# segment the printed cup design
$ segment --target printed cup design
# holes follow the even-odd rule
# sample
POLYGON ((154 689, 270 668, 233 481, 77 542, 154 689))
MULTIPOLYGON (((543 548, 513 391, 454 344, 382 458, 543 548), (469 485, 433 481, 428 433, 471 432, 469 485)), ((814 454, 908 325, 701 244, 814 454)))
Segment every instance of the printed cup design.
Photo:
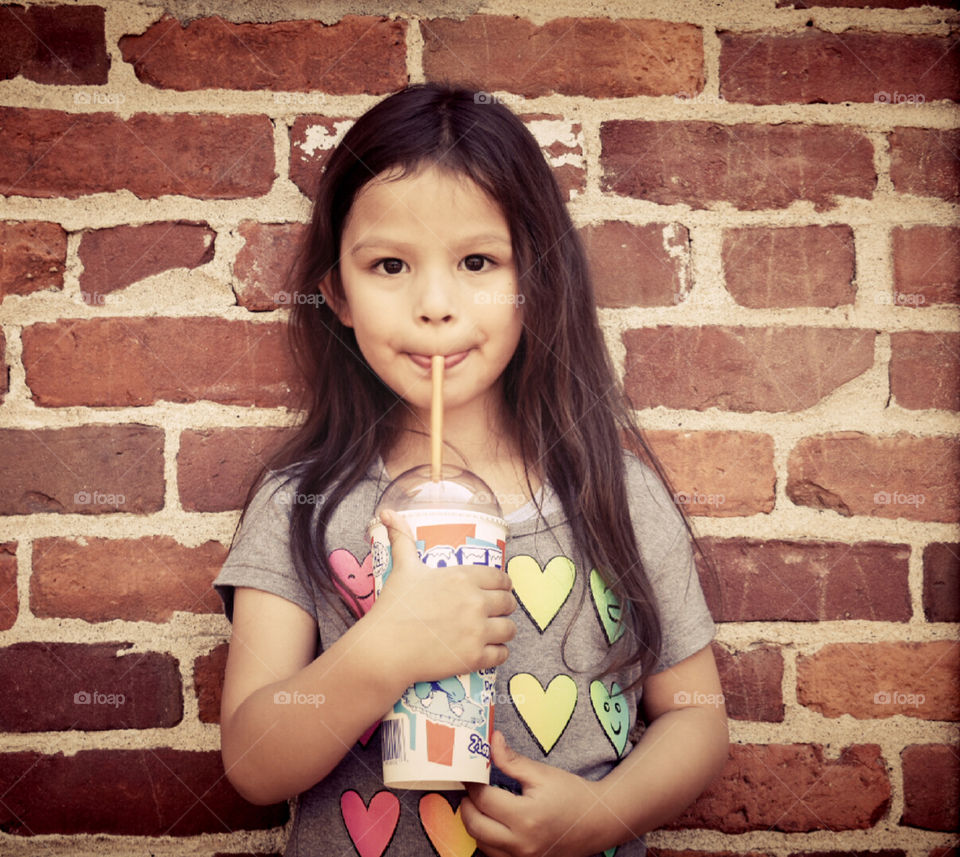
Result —
MULTIPOLYGON (((490 743, 493 731, 495 684, 495 668, 416 684, 408 688, 381 722, 381 739, 384 784, 390 787, 402 789, 458 789, 466 782, 490 783, 490 743)), ((431 567, 458 565, 489 565, 502 570, 505 550, 506 527, 502 519, 476 512, 444 509, 418 509, 399 512, 413 530, 421 562, 431 567)), ((375 518, 368 530, 372 550, 375 591, 377 596, 393 567, 387 529, 375 518)))

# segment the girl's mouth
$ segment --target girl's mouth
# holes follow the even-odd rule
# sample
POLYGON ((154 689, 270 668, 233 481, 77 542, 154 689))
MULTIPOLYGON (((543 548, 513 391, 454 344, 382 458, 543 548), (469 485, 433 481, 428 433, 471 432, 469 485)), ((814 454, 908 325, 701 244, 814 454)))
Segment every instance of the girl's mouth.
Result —
MULTIPOLYGON (((455 352, 444 356, 444 365, 445 369, 449 369, 462 362, 469 353, 469 349, 463 351, 455 352)), ((412 361, 422 368, 429 370, 431 367, 431 356, 421 354, 409 353, 408 355, 412 361)))

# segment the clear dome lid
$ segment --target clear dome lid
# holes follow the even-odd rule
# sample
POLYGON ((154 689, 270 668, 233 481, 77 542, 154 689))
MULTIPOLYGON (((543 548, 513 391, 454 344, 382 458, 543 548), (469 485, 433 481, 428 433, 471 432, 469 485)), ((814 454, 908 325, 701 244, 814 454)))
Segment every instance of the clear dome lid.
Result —
POLYGON ((377 513, 383 509, 402 511, 418 509, 467 510, 502 518, 502 510, 494 493, 486 483, 476 474, 453 465, 443 464, 438 482, 431 480, 431 465, 421 465, 406 471, 395 478, 384 490, 377 508, 377 513))

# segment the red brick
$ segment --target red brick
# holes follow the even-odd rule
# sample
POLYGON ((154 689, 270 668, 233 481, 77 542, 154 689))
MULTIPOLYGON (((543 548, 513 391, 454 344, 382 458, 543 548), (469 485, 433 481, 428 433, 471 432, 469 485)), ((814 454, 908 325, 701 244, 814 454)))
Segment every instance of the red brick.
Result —
POLYGON ((582 125, 558 114, 534 113, 536 114, 521 114, 520 118, 537 141, 565 200, 570 200, 583 193, 586 188, 586 174, 583 132, 582 125))
POLYGON ((290 152, 289 173, 291 181, 311 200, 315 199, 317 185, 327 159, 342 136, 354 120, 347 118, 331 118, 320 115, 308 115, 297 117, 290 129, 290 152))
POLYGON ((900 714, 926 720, 960 720, 960 641, 937 641, 924 643, 910 642, 854 643, 827 644, 811 655, 800 655, 797 664, 797 693, 799 702, 827 717, 838 717, 847 713, 858 719, 884 718, 900 714))
POLYGON ((895 189, 901 193, 940 198, 953 202, 960 202, 960 164, 955 154, 960 148, 960 129, 930 129, 910 127, 894 128, 889 137, 891 158, 890 175, 895 189))
POLYGON ((839 306, 853 304, 856 295, 854 239, 852 229, 847 225, 813 226, 795 227, 746 227, 724 230, 722 254, 727 290, 738 304, 751 307, 839 306))
POLYGON ((918 437, 903 433, 885 437, 875 437, 852 431, 803 438, 796 444, 789 457, 786 493, 794 503, 821 509, 831 509, 845 516, 860 515, 928 521, 955 522, 960 516, 960 462, 957 455, 960 442, 954 437, 918 437))
POLYGON ((186 511, 212 512, 242 509, 249 488, 270 457, 290 435, 291 429, 280 427, 243 427, 222 429, 186 430, 181 434, 180 449, 177 456, 178 482, 181 504, 186 511))
POLYGON ((764 411, 793 412, 810 408, 835 390, 867 371, 874 363, 874 330, 814 327, 748 327, 714 326, 682 327, 665 325, 626 331, 622 336, 627 349, 624 384, 634 408, 662 406, 703 410, 713 407, 740 412, 764 411))
POLYGON ((0 300, 11 294, 23 295, 43 290, 63 290, 63 274, 66 262, 66 232, 59 224, 39 221, 20 223, 0 222, 0 300))
POLYGON ((674 500, 682 506, 686 514, 723 517, 745 515, 771 511, 774 505, 775 473, 773 463, 773 439, 767 434, 726 431, 686 431, 653 430, 643 433, 665 470, 674 492, 674 500))
POLYGON ((107 53, 104 27, 105 9, 95 5, 72 6, 68 5, 42 6, 0 5, 0 32, 4 33, 0 45, 0 80, 20 76, 44 84, 107 84, 110 61, 107 53))
POLYGON ((225 776, 220 750, 190 751, 159 748, 128 750, 82 750, 69 757, 61 753, 49 755, 34 750, 0 754, 0 793, 5 794, 0 806, 0 830, 18 837, 46 834, 105 834, 158 837, 232 833, 237 830, 268 829, 284 825, 290 816, 287 802, 266 807, 250 804, 238 795, 225 776))
POLYGON ((283 324, 188 317, 172 318, 152 317, 73 320, 34 324, 22 330, 23 358, 27 382, 37 405, 53 407, 73 405, 109 406, 146 405, 162 400, 177 402, 212 401, 235 405, 278 406, 293 402, 294 371, 283 324))
POLYGON ((930 543, 923 550, 923 599, 925 616, 928 622, 960 622, 960 543, 930 543))
POLYGON ((185 25, 167 14, 140 35, 125 35, 118 41, 125 62, 132 63, 138 79, 155 87, 179 90, 216 89, 302 91, 320 90, 332 94, 384 94, 406 86, 406 22, 382 17, 347 15, 331 26, 315 20, 295 20, 266 23, 234 23, 217 16, 196 18, 185 25))
POLYGON ((193 680, 198 699, 198 714, 200 722, 209 723, 220 723, 220 713, 222 689, 229 644, 224 642, 205 655, 199 657, 194 661, 193 680))
POLYGON ((866 541, 855 543, 772 540, 704 538, 700 540, 705 552, 717 570, 717 579, 704 568, 700 576, 711 611, 716 621, 825 621, 850 619, 907 622, 912 615, 908 578, 909 546, 866 541))
POLYGON ((637 225, 619 221, 605 221, 599 224, 585 226, 580 231, 589 259, 598 305, 606 307, 661 306, 679 304, 690 290, 690 240, 688 228, 676 223, 637 225))
POLYGON ((0 401, 1 403, 9 388, 9 369, 6 365, 6 343, 5 336, 0 329, 0 401))
POLYGON ((520 17, 475 14, 461 20, 442 18, 420 21, 424 41, 423 64, 427 80, 458 79, 483 90, 516 92, 530 98, 555 93, 603 98, 700 92, 704 81, 702 30, 693 24, 653 20, 592 18, 557 18, 538 26, 520 17))
POLYGON ((774 745, 734 744, 730 746, 730 757, 719 777, 670 827, 704 827, 730 833, 763 830, 790 832, 855 830, 872 827, 886 812, 890 801, 891 789, 884 760, 877 745, 851 745, 840 750, 837 758, 826 758, 823 746, 815 744, 774 745))
POLYGON ((272 124, 266 116, 229 116, 177 113, 166 115, 138 113, 125 120, 106 112, 75 114, 50 110, 4 107, 0 109, 0 147, 5 153, 0 162, 0 194, 50 198, 73 198, 92 193, 128 190, 142 199, 174 194, 207 199, 232 199, 267 194, 275 177, 272 124))
POLYGON ((891 333, 890 387, 897 404, 908 409, 929 409, 960 410, 960 333, 907 331, 891 333))
POLYGON ((46 538, 35 540, 31 584, 31 609, 37 617, 80 618, 92 623, 120 619, 132 621, 167 622, 175 611, 214 614, 221 612, 222 604, 211 584, 226 557, 227 548, 219 542, 209 541, 195 548, 185 547, 168 536, 150 536, 137 539, 88 538, 84 539, 46 538))
POLYGON ((783 209, 798 201, 811 201, 819 212, 836 206, 838 197, 871 198, 876 184, 872 144, 862 132, 848 127, 804 125, 793 123, 774 125, 752 124, 726 125, 706 122, 614 120, 601 123, 601 190, 667 205, 684 204, 705 209, 722 202, 743 210, 783 209))
MULTIPOLYGON (((291 276, 300 246, 307 229, 306 224, 296 223, 265 224, 254 221, 243 221, 238 228, 238 232, 244 240, 244 245, 238 253, 233 266, 234 276, 238 282, 236 289, 237 304, 251 311, 263 311, 291 305, 293 292, 291 276)), ((318 293, 318 299, 323 297, 318 293)))
POLYGON ((106 294, 158 273, 175 268, 195 268, 210 261, 214 255, 215 231, 206 224, 176 221, 151 223, 137 226, 122 226, 82 232, 78 253, 84 268, 78 280, 82 291, 94 295, 106 294))
POLYGON ((2 542, 0 546, 0 631, 7 630, 15 624, 18 613, 17 568, 16 552, 17 548, 17 542, 2 542))
POLYGON ((720 31, 720 93, 726 101, 760 104, 870 102, 878 100, 894 109, 918 102, 957 98, 960 94, 956 69, 958 43, 955 37, 868 32, 849 30, 837 33, 808 28, 803 32, 780 36, 761 31, 741 32, 720 31))
POLYGON ((135 425, 86 425, 59 429, 0 429, 0 515, 23 515, 46 512, 92 514, 115 512, 138 514, 158 511, 162 508, 164 491, 163 462, 163 431, 158 428, 135 425))
POLYGON ((778 646, 762 645, 742 651, 732 652, 714 642, 713 650, 716 657, 727 713, 733 719, 757 721, 782 722, 784 718, 784 707, 781 688, 783 672, 783 658, 778 646))
POLYGON ((943 303, 960 304, 960 227, 945 227, 928 225, 909 227, 896 227, 892 230, 895 301, 898 306, 921 306, 943 303))
POLYGON ((183 696, 178 662, 172 655, 158 652, 121 653, 134 645, 129 642, 88 644, 43 642, 23 642, 0 648, 0 679, 5 689, 0 702, 0 729, 6 732, 27 732, 73 730, 85 731, 174 727, 183 719, 183 696))
POLYGON ((904 810, 900 823, 907 826, 952 832, 957 830, 957 822, 960 811, 960 757, 957 745, 910 745, 901 752, 904 781, 904 810))

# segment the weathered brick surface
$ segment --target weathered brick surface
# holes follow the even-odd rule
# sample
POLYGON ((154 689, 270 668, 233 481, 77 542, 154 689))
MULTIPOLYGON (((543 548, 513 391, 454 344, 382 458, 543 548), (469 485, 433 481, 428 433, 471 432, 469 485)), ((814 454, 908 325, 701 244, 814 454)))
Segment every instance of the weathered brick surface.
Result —
POLYGON ((472 15, 462 20, 439 18, 420 21, 424 42, 423 63, 427 80, 458 79, 490 91, 509 91, 533 98, 554 92, 600 98, 699 92, 703 86, 703 52, 701 28, 686 23, 631 19, 557 18, 539 26, 516 16, 472 15))
POLYGON ((722 201, 743 210, 782 209, 800 201, 811 201, 818 211, 835 207, 839 197, 871 198, 876 184, 872 144, 861 132, 847 127, 793 124, 768 125, 752 124, 725 125, 700 121, 646 121, 632 120, 611 120, 601 124, 601 189, 607 192, 639 198, 666 205, 684 203, 696 208, 709 208, 722 201))
MULTIPOLYGON (((301 242, 306 230, 305 224, 292 223, 264 224, 254 221, 244 221, 237 228, 245 243, 235 258, 233 270, 237 283, 235 290, 238 304, 252 311, 264 311, 292 305, 294 297, 292 276, 301 242)), ((323 297, 317 293, 318 300, 323 297)))
POLYGON ((797 664, 798 701, 827 717, 838 717, 847 713, 859 719, 890 717, 899 714, 927 720, 960 720, 960 641, 937 641, 927 643, 893 642, 827 644, 812 655, 800 655, 797 664))
POLYGON ((756 104, 870 102, 886 103, 893 109, 903 104, 957 98, 960 94, 960 79, 955 74, 958 52, 956 36, 910 35, 849 30, 837 33, 808 28, 803 33, 776 35, 765 31, 720 32, 720 93, 726 100, 756 104))
POLYGON ((856 296, 854 239, 852 229, 844 225, 769 228, 765 227, 744 227, 724 230, 722 254, 726 288, 738 304, 750 307, 836 306, 852 304, 856 296))
POLYGON ((0 514, 64 513, 97 514, 107 512, 142 514, 159 510, 163 504, 163 431, 157 428, 135 425, 85 425, 62 429, 0 429, 0 514))
POLYGON ((167 14, 140 35, 125 35, 119 42, 124 61, 133 64, 137 78, 156 87, 184 90, 215 88, 250 90, 301 91, 317 90, 333 94, 384 94, 406 85, 406 22, 383 17, 347 15, 332 25, 310 20, 283 21, 268 23, 233 23, 217 16, 197 18, 185 24, 167 14))
POLYGON ((907 331, 891 333, 890 387, 897 404, 905 408, 916 409, 927 409, 960 410, 960 333, 907 331))
POLYGON ((104 27, 105 9, 96 5, 32 5, 8 4, 0 7, 0 79, 9 79, 19 75, 42 84, 103 84, 107 82, 110 61, 106 48, 104 27))
POLYGON ((673 489, 675 502, 679 503, 687 514, 717 516, 749 515, 773 510, 776 477, 773 465, 773 439, 767 434, 740 432, 704 431, 693 432, 653 430, 645 432, 645 436, 662 464, 673 489))
POLYGON ((905 622, 912 618, 908 580, 909 546, 866 541, 855 543, 772 540, 704 538, 700 541, 718 571, 716 578, 705 569, 701 570, 701 580, 713 617, 719 621, 828 621, 850 619, 905 622))
POLYGON ((17 585, 17 563, 16 558, 17 542, 2 542, 0 546, 0 631, 9 629, 16 621, 19 607, 17 585))
POLYGON ((183 717, 182 685, 177 660, 171 655, 158 652, 124 653, 133 643, 82 644, 78 643, 24 642, 0 648, 0 675, 5 691, 0 700, 0 730, 10 732, 163 728, 175 726, 183 717))
POLYGON ((960 622, 960 544, 936 542, 927 545, 923 552, 923 600, 925 616, 930 622, 960 622))
POLYGON ((622 336, 627 349, 624 385, 635 408, 662 406, 703 410, 713 407, 735 411, 797 411, 809 408, 847 382, 866 372, 874 363, 874 331, 816 327, 782 327, 660 326, 627 331, 622 336))
POLYGON ((82 750, 71 756, 28 751, 0 754, 0 789, 5 797, 0 806, 0 827, 7 833, 25 837, 46 834, 103 834, 158 837, 229 833, 238 830, 257 830, 282 826, 290 817, 287 803, 263 807, 252 805, 238 795, 225 776, 219 750, 190 751, 159 748, 129 750, 82 750))
POLYGON ((914 7, 927 6, 953 8, 953 0, 777 0, 777 8, 790 7, 794 8, 821 7, 864 8, 875 8, 906 9, 914 7))
POLYGON ((901 823, 913 827, 945 831, 956 831, 960 812, 960 748, 954 745, 938 744, 923 745, 917 744, 906 747, 901 754, 904 779, 904 809, 901 823))
POLYGON ((774 722, 781 722, 784 718, 784 705, 782 693, 783 658, 778 646, 762 645, 742 651, 733 652, 714 642, 713 648, 721 681, 727 713, 732 719, 774 722))
POLYGON ((690 243, 689 230, 680 224, 651 224, 637 225, 619 221, 605 221, 599 224, 585 226, 579 231, 588 255, 598 305, 606 307, 655 306, 673 305, 681 302, 692 285, 689 272, 690 258, 690 243))
POLYGON ((347 118, 333 118, 322 115, 311 114, 298 116, 290 129, 290 157, 289 172, 291 181, 311 200, 315 198, 316 187, 327 159, 341 137, 354 121, 347 118))
POLYGON ((60 290, 63 286, 63 274, 66 262, 66 232, 59 224, 40 221, 18 223, 0 222, 0 302, 6 295, 15 294, 24 295, 43 290, 60 290))
POLYGON ((197 658, 194 663, 193 678, 198 701, 198 717, 202 723, 220 723, 221 696, 226 663, 229 647, 228 643, 224 642, 208 653, 197 658))
POLYGON ((0 161, 0 195, 76 198, 86 194, 127 190, 144 199, 172 194, 209 199, 230 199, 264 195, 274 180, 273 127, 266 116, 232 116, 175 114, 159 115, 138 113, 125 120, 105 111, 76 114, 44 109, 0 107, 0 147, 5 155, 0 161))
POLYGON ((111 406, 146 405, 162 400, 177 402, 213 401, 230 404, 266 406, 290 405, 295 401, 294 374, 284 324, 231 321, 214 317, 154 318, 117 318, 38 323, 23 330, 23 360, 29 389, 38 405, 52 407, 71 405, 111 406))
POLYGON ((815 744, 771 745, 731 745, 729 760, 719 777, 670 827, 705 827, 735 834, 753 830, 770 830, 790 832, 854 830, 872 827, 887 811, 891 793, 885 762, 877 745, 852 745, 826 756, 823 746, 815 744))
POLYGON ((78 254, 84 268, 79 278, 81 291, 89 295, 106 294, 158 273, 175 268, 195 268, 210 261, 214 256, 216 232, 206 224, 177 221, 152 223, 139 226, 121 226, 87 231, 82 234, 78 254))
POLYGON ((960 466, 958 441, 952 437, 918 437, 903 433, 885 437, 873 437, 860 432, 838 432, 833 434, 805 437, 797 443, 789 456, 787 494, 795 504, 833 510, 844 516, 860 515, 928 521, 955 522, 960 516, 960 466))
POLYGON ((895 293, 893 299, 896 305, 913 307, 945 303, 960 304, 960 227, 950 227, 927 225, 896 227, 892 230, 894 285, 895 293))
POLYGON ((260 471, 268 462, 270 457, 290 435, 290 429, 267 427, 246 427, 235 429, 186 430, 181 436, 180 449, 177 458, 180 504, 188 511, 208 512, 223 511, 242 508, 249 488, 260 471))
POLYGON ((137 539, 89 538, 85 539, 45 538, 34 541, 30 601, 32 612, 39 617, 70 617, 99 622, 121 619, 132 621, 167 622, 176 610, 191 613, 222 613, 222 602, 211 584, 226 557, 226 547, 219 542, 209 541, 195 548, 184 547, 169 536, 150 536, 137 539))
POLYGON ((890 175, 895 189, 900 192, 923 197, 935 197, 954 202, 960 201, 960 164, 954 154, 960 149, 960 129, 932 129, 909 127, 899 127, 890 132, 890 175))

